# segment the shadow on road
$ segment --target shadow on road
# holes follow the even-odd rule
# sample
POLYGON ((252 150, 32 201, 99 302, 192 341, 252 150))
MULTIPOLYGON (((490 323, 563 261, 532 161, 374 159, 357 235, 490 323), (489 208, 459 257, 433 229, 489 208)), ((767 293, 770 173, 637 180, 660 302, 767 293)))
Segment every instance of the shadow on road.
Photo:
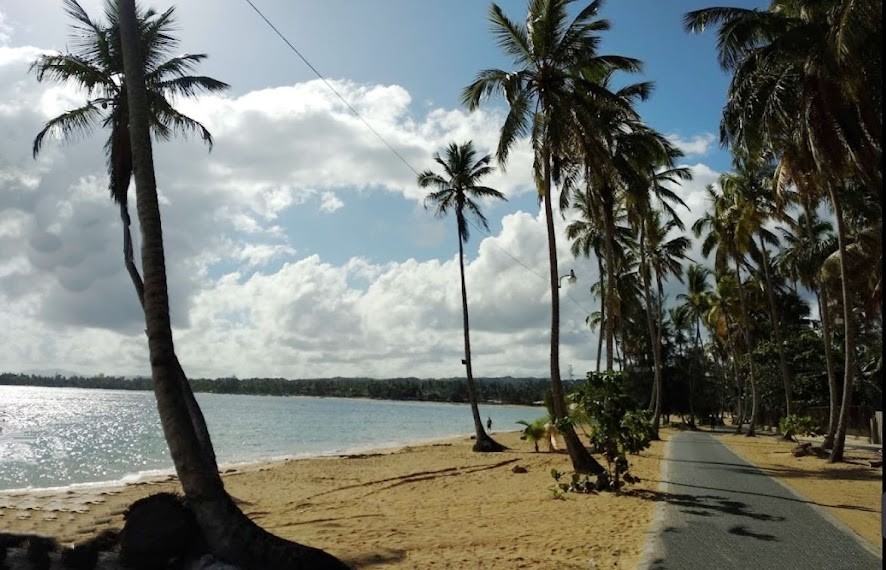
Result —
POLYGON ((746 526, 739 525, 730 528, 728 532, 734 535, 753 538, 764 541, 778 541, 777 537, 773 535, 755 532, 747 529, 746 526))
MULTIPOLYGON (((799 469, 768 467, 753 467, 745 464, 726 462, 685 460, 665 458, 666 461, 677 463, 686 463, 727 467, 731 470, 747 474, 773 476, 788 478, 824 478, 836 480, 880 481, 882 477, 882 472, 874 469, 867 471, 851 471, 825 468, 822 472, 799 469)), ((868 466, 859 461, 846 460, 846 463, 868 466)), ((692 442, 693 447, 702 442, 692 442)))
MULTIPOLYGON (((868 512, 879 512, 877 509, 843 504, 830 504, 812 501, 798 498, 781 496, 777 495, 737 490, 669 482, 669 485, 676 486, 738 494, 751 495, 787 501, 816 505, 824 507, 835 508, 868 512)), ((689 495, 677 495, 655 491, 638 490, 636 495, 648 500, 672 502, 666 496, 695 498, 695 496, 689 495), (661 497, 656 498, 659 494, 661 497), (648 496, 640 496, 644 494, 648 496)), ((652 480, 650 481, 661 483, 661 481, 652 480)))
POLYGON ((687 507, 683 512, 694 514, 703 514, 703 516, 711 516, 718 513, 745 517, 760 521, 780 522, 785 520, 784 517, 749 511, 745 503, 734 501, 718 495, 700 495, 678 494, 660 491, 638 489, 625 492, 624 494, 656 502, 665 502, 678 507, 687 507))

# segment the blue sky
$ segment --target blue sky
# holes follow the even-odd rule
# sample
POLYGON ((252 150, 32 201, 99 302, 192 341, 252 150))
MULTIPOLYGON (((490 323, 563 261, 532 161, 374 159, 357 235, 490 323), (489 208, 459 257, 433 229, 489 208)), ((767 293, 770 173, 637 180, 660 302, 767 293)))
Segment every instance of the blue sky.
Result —
MULTIPOLYGON (((193 357, 198 374, 333 375, 363 371, 382 376, 408 371, 431 376, 461 374, 437 356, 458 352, 458 303, 453 261, 456 245, 452 220, 436 220, 422 208, 413 173, 352 116, 243 0, 194 0, 177 5, 181 51, 209 53, 199 71, 232 84, 226 96, 181 103, 181 108, 207 124, 216 136, 216 149, 209 155, 193 140, 157 145, 156 160, 161 186, 180 350, 193 357), (212 337, 206 328, 243 334, 236 343, 247 357, 220 361, 202 358, 232 340, 212 337), (343 337, 363 348, 346 357, 338 350, 343 337), (358 355, 397 354, 385 362, 363 363, 358 355), (423 337, 429 321, 440 335, 423 337), (398 316, 384 331, 376 323, 398 316), (425 347, 403 347, 422 337, 425 347), (389 329, 403 329, 402 340, 389 329)), ((35 336, 7 339, 12 345, 2 357, 19 369, 47 368, 114 373, 103 351, 75 351, 86 335, 128 355, 118 367, 125 372, 143 370, 139 315, 119 260, 119 224, 106 198, 100 134, 69 145, 50 144, 39 163, 30 159, 29 143, 43 121, 83 99, 70 89, 35 82, 26 67, 41 50, 65 50, 68 23, 57 1, 6 0, 0 11, 0 99, 13 101, 0 115, 5 159, 0 159, 0 238, 11 253, 0 257, 0 296, 6 299, 7 318, 35 336), (83 230, 73 224, 102 221, 95 239, 105 255, 73 243, 83 230), (50 259, 32 245, 62 243, 50 259), (54 341, 36 339, 53 331, 54 341)), ((503 104, 492 101, 472 116, 460 106, 460 92, 482 68, 509 68, 489 33, 487 2, 434 3, 405 0, 299 2, 254 0, 256 5, 418 171, 431 166, 431 154, 453 139, 474 138, 483 152, 492 151, 503 104)), ((730 165, 715 139, 728 80, 716 63, 714 33, 688 36, 682 29, 683 13, 709 5, 703 1, 610 0, 600 12, 613 26, 603 37, 601 52, 637 57, 645 63, 644 73, 634 79, 655 81, 655 93, 639 109, 648 123, 684 147, 697 179, 681 191, 697 216, 702 188, 730 165)), ((483 375, 545 373, 545 284, 502 252, 503 248, 544 276, 547 266, 528 154, 516 153, 507 171, 494 179, 510 201, 485 206, 492 237, 475 233, 467 249, 479 344, 486 339, 493 363, 483 375)), ((582 309, 595 305, 585 291, 596 275, 593 260, 570 260, 562 239, 561 269, 576 267, 581 277, 582 299, 564 319, 565 357, 579 370, 593 359, 582 309)), ((513 20, 525 19, 525 1, 509 0, 500 5, 513 20)), ((83 0, 83 7, 96 18, 101 14, 100 0, 83 0)), ((764 2, 732 2, 742 7, 764 7, 764 2)), ((165 10, 168 0, 149 3, 165 10)))

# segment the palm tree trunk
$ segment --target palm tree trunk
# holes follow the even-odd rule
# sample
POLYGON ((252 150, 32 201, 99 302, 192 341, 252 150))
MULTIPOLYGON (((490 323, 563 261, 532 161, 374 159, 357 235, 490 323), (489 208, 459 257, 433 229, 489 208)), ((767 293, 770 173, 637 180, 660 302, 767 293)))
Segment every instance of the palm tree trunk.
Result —
POLYGON ((737 434, 742 434, 743 416, 744 415, 743 402, 744 397, 743 390, 743 385, 738 368, 738 356, 734 341, 730 337, 729 344, 733 355, 732 358, 732 365, 735 387, 736 385, 736 414, 737 422, 735 432, 737 434))
POLYGON ((736 255, 734 258, 737 275, 738 290, 743 323, 741 327, 747 350, 749 371, 749 377, 751 385, 752 400, 751 413, 747 435, 751 437, 756 436, 755 431, 757 420, 758 409, 757 404, 757 389, 755 373, 752 352, 752 344, 745 298, 741 276, 739 259, 736 255))
MULTIPOLYGON (((829 399, 829 415, 827 432, 822 445, 823 449, 832 449, 837 425, 837 396, 838 388, 832 349, 832 339, 831 318, 829 308, 830 301, 827 289, 820 282, 816 292, 822 329, 822 336, 828 381, 829 399)), ((814 212, 808 193, 803 193, 801 197, 805 214, 807 235, 809 239, 815 239, 814 231, 812 223, 814 212)))
POLYGON ((689 400, 690 416, 690 427, 695 428, 694 401, 694 386, 693 377, 695 372, 701 372, 700 377, 704 379, 704 371, 703 360, 704 356, 701 348, 700 339, 700 320, 697 314, 695 317, 696 324, 695 349, 699 364, 702 364, 701 370, 692 370, 690 373, 689 400))
POLYGON ((615 250, 614 246, 615 228, 610 200, 605 199, 608 193, 604 192, 604 202, 603 206, 605 251, 607 270, 606 274, 607 284, 605 297, 607 306, 607 318, 604 322, 605 326, 606 358, 606 370, 611 372, 614 368, 613 356, 614 344, 614 332, 616 309, 615 304, 616 298, 616 278, 617 270, 615 260, 615 250))
POLYGON ((829 463, 843 461, 845 440, 848 424, 854 378, 854 355, 855 345, 853 320, 849 277, 846 268, 846 242, 847 238, 841 205, 835 193, 834 184, 828 184, 828 189, 834 209, 837 227, 838 245, 840 253, 840 269, 844 327, 845 354, 843 384, 843 393, 838 422, 831 454, 829 463))
POLYGON ((601 318, 598 337, 597 355, 596 364, 596 369, 599 373, 601 363, 604 332, 604 323, 606 316, 606 310, 605 312, 606 302, 605 277, 603 261, 598 252, 596 252, 597 256, 599 275, 600 276, 599 281, 601 300, 600 311, 601 318))
MULTIPOLYGON (((553 407, 556 421, 569 417, 565 402, 565 395, 560 376, 559 363, 559 277, 552 203, 551 167, 549 150, 546 146, 543 150, 543 185, 542 191, 547 230, 549 261, 549 271, 552 302, 550 365, 553 407)), ((574 470, 579 473, 600 474, 605 469, 593 458, 578 437, 571 425, 566 425, 560 431, 566 445, 574 470)))
POLYGON ((771 316, 779 358, 779 365, 785 393, 786 415, 793 415, 792 390, 792 380, 785 353, 777 307, 775 300, 769 265, 768 254, 761 234, 758 234, 759 238, 762 262, 766 284, 767 298, 769 306, 770 318, 771 316))
MULTIPOLYGON (((656 305, 657 317, 657 326, 655 338, 653 345, 653 352, 657 361, 657 365, 659 372, 656 383, 657 387, 656 402, 656 407, 660 414, 663 413, 663 379, 662 375, 663 363, 662 351, 663 319, 663 304, 664 300, 663 293, 663 286, 660 273, 656 270, 656 276, 658 297, 656 305)), ((670 411, 666 416, 670 417, 670 411)))
POLYGON ((828 428, 822 445, 823 449, 832 449, 833 447, 837 424, 838 405, 837 398, 838 387, 831 344, 832 338, 829 306, 829 293, 822 286, 818 296, 819 312, 822 330, 823 345, 828 379, 829 399, 829 413, 828 428))
POLYGON ((220 476, 203 453, 186 405, 183 400, 181 386, 176 371, 176 361, 170 321, 161 220, 152 158, 147 93, 139 44, 134 0, 121 0, 119 7, 120 30, 130 116, 130 125, 139 222, 142 233, 142 266, 144 271, 145 317, 154 390, 162 427, 179 479, 189 503, 197 518, 211 552, 223 560, 248 568, 289 569, 299 568, 344 569, 345 565, 334 557, 320 550, 283 540, 262 530, 244 515, 225 491, 220 476))
MULTIPOLYGON (((203 453, 207 461, 217 470, 217 462, 205 419, 195 397, 191 386, 177 358, 175 362, 178 379, 181 386, 182 396, 187 407, 203 453)), ((135 264, 131 233, 131 219, 129 215, 127 202, 124 198, 120 203, 120 213, 123 224, 124 240, 124 262, 136 292, 140 304, 143 310, 145 305, 144 296, 144 285, 140 274, 135 264)))
POLYGON ((650 405, 654 409, 652 419, 653 439, 658 440, 659 436, 658 432, 659 428, 662 408, 661 387, 661 368, 660 353, 656 348, 658 336, 653 319, 653 304, 649 279, 649 269, 647 265, 645 239, 646 219, 641 219, 639 225, 639 237, 640 269, 646 306, 646 317, 653 358, 653 387, 650 405))
POLYGON ((465 222, 461 212, 457 211, 456 215, 457 219, 459 248, 459 260, 461 291, 463 310, 463 322, 466 372, 469 400, 474 423, 476 438, 475 443, 472 449, 477 452, 497 452, 504 451, 506 447, 498 443, 490 436, 485 431, 478 407, 477 392, 472 372, 472 363, 469 332, 469 319, 466 286, 464 271, 462 229, 465 222))

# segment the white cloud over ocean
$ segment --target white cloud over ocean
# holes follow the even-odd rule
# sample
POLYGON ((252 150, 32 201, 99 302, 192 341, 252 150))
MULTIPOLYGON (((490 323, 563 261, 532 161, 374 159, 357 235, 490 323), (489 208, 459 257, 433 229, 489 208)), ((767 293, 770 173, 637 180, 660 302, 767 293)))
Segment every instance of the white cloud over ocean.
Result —
MULTIPOLYGON (((205 123, 216 139, 211 154, 195 139, 155 145, 155 161, 161 193, 173 322, 180 359, 191 376, 459 376, 463 370, 458 265, 455 256, 429 260, 349 257, 336 265, 315 254, 303 254, 299 237, 312 228, 289 226, 285 214, 297 210, 311 212, 311 223, 327 224, 358 194, 380 192, 417 204, 424 195, 414 182, 415 175, 317 80, 249 92, 237 97, 211 96, 179 103, 182 110, 205 123)), ((0 46, 0 208, 0 321, 0 360, 12 371, 59 369, 80 373, 146 374, 147 356, 141 313, 123 264, 119 214, 107 196, 102 132, 67 145, 48 140, 38 160, 31 158, 31 141, 46 119, 78 103, 79 95, 66 86, 39 85, 26 71, 39 48, 0 46)), ((501 217, 501 231, 484 239, 477 233, 469 245, 467 271, 476 375, 547 375, 549 319, 545 230, 540 213, 512 210, 501 217), (542 277, 514 262, 513 254, 542 277)), ((431 167, 431 155, 452 140, 472 140, 487 153, 495 146, 501 116, 497 113, 434 108, 417 115, 409 93, 398 85, 363 85, 340 79, 333 85, 418 170, 431 167)), ((596 340, 584 323, 586 312, 597 308, 587 289, 596 278, 595 261, 572 259, 561 231, 567 222, 559 218, 561 271, 574 267, 581 278, 562 301, 563 371, 571 364, 579 375, 595 360, 596 340)), ((533 194, 530 153, 525 144, 513 153, 506 173, 498 172, 486 182, 512 198, 533 194)), ((701 191, 717 175, 700 162, 692 167, 699 177, 679 190, 692 209, 702 208, 701 191)), ((445 220, 414 240, 452 240, 452 220, 445 220)), ((710 142, 702 135, 678 143, 704 154, 710 142)))

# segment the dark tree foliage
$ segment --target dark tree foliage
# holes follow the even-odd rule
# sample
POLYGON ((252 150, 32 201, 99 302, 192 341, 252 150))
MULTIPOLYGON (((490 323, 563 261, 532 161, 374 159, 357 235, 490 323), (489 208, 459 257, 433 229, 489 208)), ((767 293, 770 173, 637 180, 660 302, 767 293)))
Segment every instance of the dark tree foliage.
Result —
MULTIPOLYGON (((401 378, 381 379, 363 378, 289 379, 279 378, 257 378, 241 379, 231 377, 218 379, 190 379, 194 392, 258 395, 366 398, 374 399, 468 403, 467 385, 464 378, 438 379, 401 378)), ((46 376, 4 373, 0 375, 0 385, 139 390, 152 390, 151 378, 128 378, 109 376, 80 377, 46 376)), ((477 378, 479 401, 487 403, 531 405, 542 400, 542 393, 550 386, 547 378, 477 378)))

